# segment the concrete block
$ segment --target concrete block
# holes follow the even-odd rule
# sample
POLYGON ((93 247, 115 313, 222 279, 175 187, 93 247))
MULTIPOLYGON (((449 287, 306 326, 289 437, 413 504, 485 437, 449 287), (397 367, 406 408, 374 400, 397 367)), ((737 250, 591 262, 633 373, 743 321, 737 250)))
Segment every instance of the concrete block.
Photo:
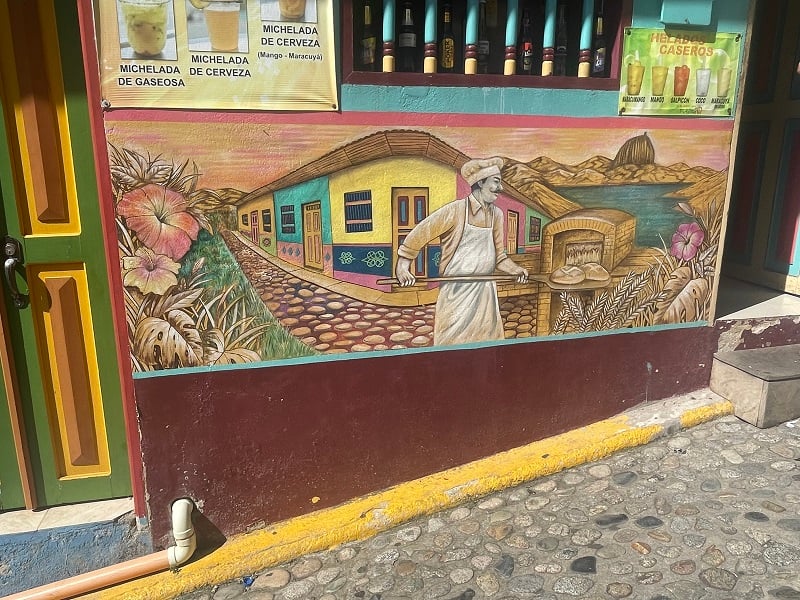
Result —
POLYGON ((760 428, 767 428, 800 417, 800 344, 715 353, 711 374, 710 389, 731 402, 736 416, 760 428))

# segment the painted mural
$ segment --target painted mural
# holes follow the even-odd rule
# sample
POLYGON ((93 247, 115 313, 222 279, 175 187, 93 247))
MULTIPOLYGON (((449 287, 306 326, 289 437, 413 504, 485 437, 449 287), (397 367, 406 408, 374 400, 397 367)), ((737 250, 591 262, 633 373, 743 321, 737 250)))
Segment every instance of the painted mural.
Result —
POLYGON ((488 344, 544 337, 709 320, 726 190, 730 123, 714 123, 692 131, 693 142, 687 146, 683 129, 649 120, 647 131, 632 128, 628 119, 571 120, 569 128, 539 119, 534 125, 469 127, 300 123, 274 122, 228 123, 115 121, 107 122, 131 360, 136 371, 280 361, 344 353, 395 351, 477 343, 488 344))

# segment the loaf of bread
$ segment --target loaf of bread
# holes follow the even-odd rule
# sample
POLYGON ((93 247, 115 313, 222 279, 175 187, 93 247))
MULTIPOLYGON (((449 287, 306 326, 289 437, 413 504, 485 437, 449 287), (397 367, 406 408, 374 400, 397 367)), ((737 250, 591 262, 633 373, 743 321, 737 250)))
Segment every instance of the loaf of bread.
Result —
POLYGON ((566 265, 555 270, 550 276, 550 280, 554 283, 565 285, 571 285, 580 283, 584 281, 587 276, 581 268, 573 265, 566 265))
POLYGON ((582 264, 581 268, 585 275, 585 279, 588 281, 607 281, 610 277, 610 275, 604 267, 598 263, 594 262, 582 264))

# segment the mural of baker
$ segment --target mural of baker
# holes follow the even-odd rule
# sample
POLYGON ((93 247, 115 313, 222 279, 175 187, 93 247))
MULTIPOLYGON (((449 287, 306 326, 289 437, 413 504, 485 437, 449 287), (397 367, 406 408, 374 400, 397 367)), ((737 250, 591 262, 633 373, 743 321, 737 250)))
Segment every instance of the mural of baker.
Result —
POLYGON ((501 174, 503 158, 466 161, 460 172, 473 190, 468 196, 446 204, 421 221, 407 236, 399 247, 396 268, 396 276, 401 286, 406 287, 416 284, 416 279, 411 270, 412 263, 425 245, 438 238, 441 242, 440 270, 442 274, 434 322, 434 345, 449 345, 503 339, 504 335, 497 294, 496 283, 492 278, 495 269, 516 277, 517 282, 527 282, 528 272, 509 258, 505 250, 503 213, 494 203, 502 189, 501 174))

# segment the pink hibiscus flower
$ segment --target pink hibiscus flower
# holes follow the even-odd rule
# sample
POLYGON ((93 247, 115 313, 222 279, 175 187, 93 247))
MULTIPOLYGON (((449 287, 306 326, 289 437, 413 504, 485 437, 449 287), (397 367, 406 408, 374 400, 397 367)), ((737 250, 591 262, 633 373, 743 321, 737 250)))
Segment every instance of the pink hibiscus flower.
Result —
POLYGON ((165 294, 169 289, 178 283, 176 276, 181 265, 164 255, 157 255, 148 248, 141 248, 136 251, 135 256, 122 257, 123 281, 124 286, 136 287, 145 294, 150 293, 161 295, 165 294))
POLYGON ((695 257, 704 239, 705 234, 702 228, 695 222, 681 224, 678 226, 677 231, 673 234, 671 242, 671 255, 683 261, 688 261, 695 257))
POLYGON ((117 206, 117 213, 125 218, 127 226, 135 232, 141 242, 158 254, 165 255, 177 261, 187 253, 193 240, 197 239, 200 227, 197 221, 187 210, 189 203, 182 194, 159 185, 149 184, 125 194, 117 206))

